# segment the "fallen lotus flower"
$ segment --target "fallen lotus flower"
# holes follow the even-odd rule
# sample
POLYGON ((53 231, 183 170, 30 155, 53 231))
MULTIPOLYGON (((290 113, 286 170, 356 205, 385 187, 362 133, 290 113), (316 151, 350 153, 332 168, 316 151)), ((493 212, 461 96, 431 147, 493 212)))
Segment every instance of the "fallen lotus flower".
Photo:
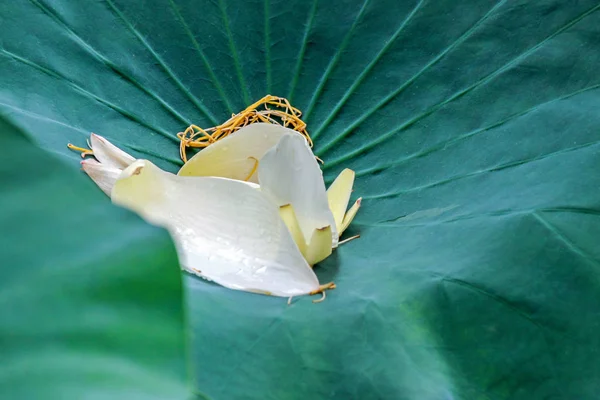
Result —
POLYGON ((354 172, 348 169, 344 170, 326 192, 321 170, 306 140, 292 130, 276 124, 256 123, 245 127, 213 144, 192 157, 179 171, 179 176, 216 176, 259 183, 262 189, 280 208, 281 215, 309 264, 313 265, 330 255, 332 248, 337 247, 340 236, 353 219, 360 206, 360 198, 346 214, 354 179, 354 172), (323 242, 331 240, 331 246, 325 246, 323 242))
POLYGON ((150 222, 167 228, 174 237, 183 268, 229 288, 282 296, 293 296, 318 293, 335 286, 331 283, 321 286, 310 266, 328 256, 338 243, 339 234, 346 228, 358 209, 360 201, 345 214, 354 178, 353 171, 345 170, 326 193, 321 171, 305 139, 292 130, 270 124, 253 124, 240 130, 205 149, 188 162, 194 167, 183 166, 178 176, 161 170, 149 161, 136 160, 98 135, 92 135, 90 146, 97 161, 89 159, 82 161, 83 169, 115 202, 136 212, 150 222), (212 164, 211 176, 190 176, 212 158, 221 162, 212 164), (255 135, 269 136, 270 146, 245 146, 255 135), (239 174, 248 169, 245 176, 239 174))
POLYGON ((174 238, 178 248, 182 268, 229 288, 285 297, 317 293, 332 287, 332 283, 321 287, 316 276, 301 254, 280 217, 278 209, 262 192, 243 182, 223 178, 207 177, 187 178, 164 172, 147 160, 138 160, 125 169, 115 184, 111 195, 113 202, 135 211, 148 221, 167 228, 174 238))

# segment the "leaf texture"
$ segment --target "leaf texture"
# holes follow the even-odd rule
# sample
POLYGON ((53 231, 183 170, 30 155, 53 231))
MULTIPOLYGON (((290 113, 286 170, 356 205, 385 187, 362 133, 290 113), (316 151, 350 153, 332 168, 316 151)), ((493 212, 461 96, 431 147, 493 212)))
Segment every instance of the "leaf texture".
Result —
MULTIPOLYGON (((337 287, 321 305, 299 298, 289 307, 279 299, 230 291, 187 276, 186 280, 195 388, 211 399, 259 399, 596 399, 600 376, 598 322, 600 291, 600 253, 594 239, 599 232, 600 102, 599 47, 600 5, 597 1, 549 0, 394 1, 390 0, 294 1, 170 0, 85 2, 33 0, 0 4, 3 29, 0 50, 0 108, 40 146, 67 158, 75 170, 77 156, 64 148, 66 142, 83 143, 90 130, 174 173, 180 166, 176 134, 191 123, 208 127, 220 122, 267 93, 287 97, 304 112, 328 183, 345 167, 357 171, 353 199, 362 195, 363 205, 351 229, 362 237, 341 247, 316 270, 321 281, 335 280, 337 287)), ((105 247, 114 241, 105 234, 105 247)))

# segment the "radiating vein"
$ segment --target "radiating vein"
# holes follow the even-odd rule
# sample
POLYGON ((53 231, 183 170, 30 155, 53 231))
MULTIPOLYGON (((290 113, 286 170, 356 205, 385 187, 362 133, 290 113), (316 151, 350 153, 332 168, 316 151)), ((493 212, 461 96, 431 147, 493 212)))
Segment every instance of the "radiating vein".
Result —
POLYGON ((132 121, 153 131, 158 133, 174 142, 179 142, 179 139, 167 131, 153 126, 148 123, 142 118, 105 99, 100 97, 89 91, 63 75, 46 67, 40 65, 32 61, 17 55, 5 49, 0 48, 0 54, 12 59, 13 60, 24 64, 65 83, 75 91, 84 96, 90 98, 120 114, 132 121))
MULTIPOLYGON (((52 118, 27 110, 21 108, 11 104, 0 102, 0 106, 11 110, 30 118, 40 120, 46 122, 57 124, 76 131, 84 135, 88 135, 91 133, 82 128, 71 125, 62 121, 56 120, 52 118)), ((37 139, 35 137, 31 137, 32 141, 37 139)))
POLYGON ((266 76, 266 80, 267 94, 271 94, 272 82, 272 73, 271 58, 270 27, 270 0, 264 0, 264 30, 265 36, 264 40, 265 54, 266 76))
POLYGON ((471 172, 466 174, 454 176, 449 178, 404 190, 391 193, 387 193, 376 195, 368 195, 362 196, 363 200, 372 199, 377 199, 394 197, 413 192, 415 192, 450 183, 456 181, 492 172, 518 167, 525 164, 535 162, 566 153, 579 150, 593 146, 598 145, 600 141, 594 141, 584 144, 575 146, 538 156, 499 165, 471 172))
MULTIPOLYGON (((422 113, 405 122, 401 126, 382 135, 366 145, 357 149, 334 161, 329 161, 324 167, 331 167, 354 157, 384 142, 395 135, 398 132, 412 125, 433 113, 444 106, 482 86, 488 83, 532 54, 553 38, 565 31, 596 11, 600 8, 599 4, 579 16, 556 31, 538 43, 486 76, 482 78, 470 86, 454 94, 445 100, 432 106, 422 113)), ((354 123, 341 134, 318 151, 316 155, 321 155, 349 134, 358 125, 354 123)))
POLYGON ((179 21, 182 25, 193 45, 199 55, 202 62, 210 77, 211 82, 213 83, 218 92, 220 97, 227 108, 230 114, 234 114, 234 109, 222 86, 216 76, 207 58, 195 37, 189 26, 183 17, 179 9, 173 0, 169 0, 171 7, 179 21))
POLYGON ((348 135, 368 118, 391 101, 405 90, 421 76, 442 59, 451 51, 456 48, 472 35, 479 27, 495 13, 497 9, 501 7, 507 0, 501 0, 472 26, 458 38, 435 57, 413 76, 406 81, 398 88, 377 103, 365 113, 348 126, 342 133, 338 135, 330 142, 319 149, 319 154, 323 154, 348 135))
POLYGON ((549 330, 550 328, 543 325, 526 312, 519 308, 507 299, 503 298, 503 297, 475 284, 457 278, 453 278, 448 276, 441 277, 442 282, 445 282, 454 284, 470 290, 482 295, 511 310, 520 316, 524 319, 542 330, 549 330))
POLYGON ((397 217, 384 220, 373 223, 367 223, 353 222, 353 225, 380 227, 422 227, 466 221, 479 218, 499 218, 520 215, 528 215, 535 212, 554 213, 558 214, 565 213, 579 214, 600 217, 600 209, 596 209, 581 207, 543 207, 545 208, 523 209, 506 209, 487 212, 460 215, 452 218, 444 219, 437 219, 424 222, 408 222, 413 220, 404 222, 403 219, 408 215, 402 215, 397 217))
POLYGON ((560 242, 564 244, 567 249, 573 253, 581 257, 591 264, 597 268, 600 268, 600 262, 593 257, 582 249, 569 239, 554 226, 550 223, 537 212, 531 213, 535 219, 545 228, 553 234, 560 242))
MULTIPOLYGON (((171 163, 180 168, 184 163, 180 158, 172 157, 167 156, 150 150, 144 147, 140 147, 135 145, 123 143, 123 146, 142 154, 148 155, 154 158, 163 160, 171 163)), ((116 146, 120 143, 113 140, 113 142, 116 146)), ((121 145, 120 147, 124 148, 121 145)))
POLYGON ((352 84, 346 91, 343 96, 330 113, 324 122, 310 134, 315 140, 321 133, 333 120, 337 114, 351 96, 370 73, 376 64, 380 61, 384 54, 388 51, 405 28, 426 0, 419 0, 419 1, 399 26, 392 36, 380 50, 369 64, 362 71, 352 84))
POLYGON ((435 153, 439 151, 447 149, 449 146, 453 146, 467 139, 484 133, 525 116, 542 108, 550 104, 564 100, 591 90, 600 89, 600 84, 596 84, 576 91, 560 97, 538 104, 523 111, 518 112, 511 115, 485 127, 474 130, 470 132, 458 135, 450 139, 437 143, 434 145, 411 155, 385 164, 372 167, 364 170, 356 171, 356 176, 362 176, 380 172, 386 169, 399 166, 411 160, 435 153))
POLYGON ((77 44, 98 61, 116 72, 128 82, 155 100, 166 110, 177 119, 185 124, 189 124, 189 119, 182 115, 157 94, 147 88, 128 74, 127 72, 111 61, 87 42, 68 25, 56 11, 43 4, 36 0, 29 0, 43 12, 56 22, 60 26, 67 31, 77 44))
POLYGON ((305 109, 304 118, 307 121, 312 111, 317 99, 324 87, 331 73, 337 64, 342 54, 349 42, 353 34, 355 29, 361 21, 364 15, 366 9, 371 0, 365 0, 350 28, 344 37, 336 52, 330 61, 324 73, 321 77, 317 86, 313 93, 308 105, 305 109))
POLYGON ((222 18, 225 29, 227 35, 229 48, 233 59, 234 65, 238 79, 240 84, 240 88, 245 104, 248 105, 251 103, 249 92, 244 78, 243 73, 239 59, 239 57, 234 41, 232 31, 231 31, 225 5, 224 0, 218 0, 219 6, 221 13, 222 18))
POLYGON ((302 41, 294 70, 294 74, 291 81, 290 86, 289 92, 287 97, 291 103, 293 100, 294 94, 296 87, 300 74, 302 64, 308 41, 308 38, 310 34, 316 13, 317 5, 319 0, 313 0, 312 6, 309 12, 308 18, 306 23, 302 41))
MULTIPOLYGON (((18 107, 7 103, 0 102, 0 108, 8 109, 23 115, 26 117, 60 125, 78 132, 86 138, 88 138, 91 132, 82 128, 70 124, 27 110, 18 107)), ((139 147, 109 138, 112 143, 123 149, 128 148, 143 154, 150 155, 150 156, 164 160, 179 166, 183 165, 183 162, 177 158, 173 158, 156 153, 141 147, 139 147)), ((64 156, 66 155, 64 153, 49 149, 45 149, 59 155, 64 156)), ((29 138, 37 144, 38 140, 37 137, 33 136, 29 138)))
POLYGON ((105 0, 106 2, 116 15, 122 20, 124 24, 136 37, 156 60, 160 66, 182 92, 204 115, 210 119, 213 124, 218 124, 218 121, 206 106, 200 102, 180 80, 161 57, 156 52, 143 36, 133 25, 127 18, 115 5, 112 0, 105 0))

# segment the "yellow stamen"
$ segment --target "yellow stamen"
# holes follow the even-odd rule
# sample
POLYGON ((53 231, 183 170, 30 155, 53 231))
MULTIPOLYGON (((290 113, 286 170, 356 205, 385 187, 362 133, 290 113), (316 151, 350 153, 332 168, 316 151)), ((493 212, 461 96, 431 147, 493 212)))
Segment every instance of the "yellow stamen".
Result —
POLYGON ((302 112, 291 105, 287 99, 271 95, 267 95, 251 105, 241 112, 237 114, 233 114, 227 121, 220 125, 206 129, 201 128, 195 125, 191 125, 182 132, 178 132, 177 136, 180 140, 180 156, 183 161, 187 163, 187 157, 186 152, 187 148, 204 148, 217 141, 252 123, 261 122, 281 125, 287 127, 296 131, 305 137, 312 148, 313 144, 312 140, 306 129, 306 123, 300 119, 302 112))
POLYGON ((87 149, 80 147, 74 145, 68 142, 67 147, 72 150, 78 151, 81 153, 81 157, 84 158, 89 155, 92 156, 93 156, 93 151, 89 149, 87 149))
POLYGON ((326 297, 325 291, 327 290, 331 290, 336 288, 336 286, 334 282, 330 282, 326 284, 324 284, 319 286, 319 289, 310 292, 309 295, 322 294, 322 298, 315 300, 313 300, 313 303, 318 303, 324 301, 326 297))
POLYGON ((257 169, 259 164, 259 160, 254 157, 251 156, 247 158, 250 159, 251 159, 255 162, 253 167, 251 171, 248 176, 243 180, 245 181, 249 181, 249 179, 253 176, 257 169))

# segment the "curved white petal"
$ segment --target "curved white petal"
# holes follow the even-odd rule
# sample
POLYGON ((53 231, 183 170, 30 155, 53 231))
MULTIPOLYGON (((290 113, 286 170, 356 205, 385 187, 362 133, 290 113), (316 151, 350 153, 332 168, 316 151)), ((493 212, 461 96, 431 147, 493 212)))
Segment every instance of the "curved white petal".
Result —
POLYGON ((284 135, 279 142, 264 155, 258 167, 258 174, 261 190, 278 206, 292 205, 306 243, 310 243, 314 231, 331 225, 332 247, 336 248, 339 239, 334 217, 330 209, 321 170, 308 144, 304 138, 296 133, 284 135))
POLYGON ((211 177, 183 177, 164 172, 147 160, 138 160, 123 171, 112 192, 113 202, 134 210, 148 221, 167 228, 173 236, 178 248, 182 266, 186 269, 232 289, 261 292, 281 296, 292 296, 306 294, 319 288, 318 279, 301 254, 279 215, 279 209, 260 192, 243 182, 228 179, 211 177))
POLYGON ((217 176, 240 180, 248 180, 252 182, 258 182, 255 166, 256 162, 260 160, 268 150, 278 143, 282 136, 289 133, 300 136, 297 132, 279 125, 263 123, 256 123, 245 127, 207 147, 192 157, 180 170, 178 176, 217 176))
POLYGON ((111 195, 112 188, 119 177, 122 171, 121 169, 106 165, 92 159, 86 159, 81 162, 82 168, 86 173, 98 186, 103 192, 109 196, 111 195))
POLYGON ((121 170, 127 167, 136 160, 135 158, 120 149, 101 136, 95 134, 91 134, 90 141, 92 151, 94 156, 98 161, 106 166, 121 169, 121 170))

